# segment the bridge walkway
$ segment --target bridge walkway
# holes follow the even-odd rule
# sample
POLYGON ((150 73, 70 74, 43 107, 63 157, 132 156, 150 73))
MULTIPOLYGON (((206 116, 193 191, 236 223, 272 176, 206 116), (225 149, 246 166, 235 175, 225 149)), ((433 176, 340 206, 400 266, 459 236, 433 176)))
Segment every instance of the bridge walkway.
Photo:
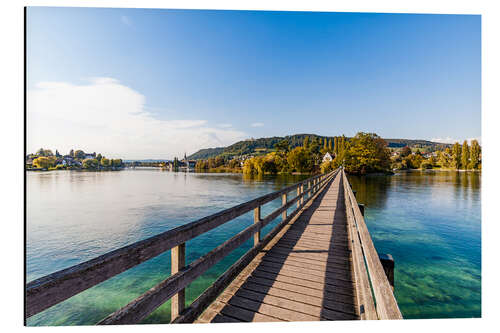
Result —
POLYGON ((359 319, 353 279, 351 253, 348 242, 348 234, 342 174, 340 171, 326 189, 307 205, 299 217, 284 227, 266 247, 262 249, 250 263, 203 313, 195 322, 199 323, 217 322, 290 321, 347 320, 359 319))

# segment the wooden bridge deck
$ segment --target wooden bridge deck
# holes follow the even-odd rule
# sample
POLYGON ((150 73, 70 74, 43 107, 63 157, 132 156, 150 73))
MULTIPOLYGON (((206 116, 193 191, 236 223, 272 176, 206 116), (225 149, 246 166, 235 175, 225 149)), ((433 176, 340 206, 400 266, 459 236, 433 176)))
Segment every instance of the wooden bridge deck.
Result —
POLYGON ((347 223, 342 174, 338 173, 334 180, 318 196, 305 206, 301 214, 287 225, 273 239, 235 279, 225 290, 201 315, 196 322, 200 323, 215 322, 291 321, 346 320, 360 319, 357 312, 355 287, 353 281, 351 253, 349 248, 347 223))

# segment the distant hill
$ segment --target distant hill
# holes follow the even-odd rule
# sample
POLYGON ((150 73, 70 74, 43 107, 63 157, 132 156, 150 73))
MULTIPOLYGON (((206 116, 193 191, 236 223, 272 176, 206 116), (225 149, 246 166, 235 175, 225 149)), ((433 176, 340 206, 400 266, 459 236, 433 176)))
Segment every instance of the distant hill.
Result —
MULTIPOLYGON (((237 142, 227 147, 221 147, 202 149, 187 157, 192 160, 206 159, 220 155, 229 157, 242 155, 261 154, 274 150, 274 145, 283 139, 287 139, 292 149, 302 145, 305 137, 309 137, 309 139, 318 138, 324 141, 324 138, 331 139, 333 144, 333 136, 321 136, 314 134, 297 134, 283 137, 274 137, 254 139, 249 139, 237 142)), ((447 148, 452 146, 449 144, 444 144, 423 140, 399 139, 386 139, 389 148, 400 148, 408 145, 411 148, 421 148, 434 150, 447 148)))

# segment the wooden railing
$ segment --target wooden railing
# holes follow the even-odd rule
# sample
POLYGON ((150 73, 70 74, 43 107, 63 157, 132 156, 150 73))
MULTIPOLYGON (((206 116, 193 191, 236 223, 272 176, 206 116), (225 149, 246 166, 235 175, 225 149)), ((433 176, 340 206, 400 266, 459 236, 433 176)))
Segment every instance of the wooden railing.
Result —
POLYGON ((218 295, 271 239, 278 233, 280 229, 294 218, 306 203, 318 194, 336 174, 338 169, 327 174, 315 176, 275 192, 260 197, 157 235, 110 252, 88 261, 42 277, 27 284, 26 293, 26 319, 108 279, 171 249, 172 260, 170 276, 128 304, 102 320, 97 324, 129 324, 138 323, 166 301, 172 299, 171 306, 172 322, 189 322, 194 320, 218 295), (185 261, 185 246, 186 242, 244 214, 254 209, 254 223, 205 255, 186 266, 185 261), (185 310, 185 289, 189 284, 253 236, 254 240, 254 247, 248 251, 212 284, 212 285, 185 310), (261 218, 261 206, 280 197, 282 198, 282 206, 265 217, 261 218), (280 215, 283 220, 276 226, 261 240, 260 230, 280 215), (295 190, 297 194, 293 199, 288 200, 288 193, 295 190), (296 208, 289 216, 286 211, 296 203, 296 208))
POLYGON ((348 227, 352 249, 352 255, 354 276, 356 283, 356 292, 358 301, 361 319, 403 319, 400 311, 391 286, 379 258, 364 220, 364 218, 344 171, 342 171, 348 227))

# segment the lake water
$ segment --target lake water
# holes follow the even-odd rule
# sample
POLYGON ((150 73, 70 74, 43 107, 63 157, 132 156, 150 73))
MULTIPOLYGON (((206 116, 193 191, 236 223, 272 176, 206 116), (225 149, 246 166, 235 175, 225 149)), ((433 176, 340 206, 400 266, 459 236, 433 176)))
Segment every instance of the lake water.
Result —
MULTIPOLYGON (((219 174, 173 173, 150 169, 114 172, 78 172, 74 171, 30 172, 27 176, 27 281, 31 280, 95 257, 114 249, 151 236, 281 188, 301 180, 304 176, 273 176, 250 179, 239 174, 219 174)), ((411 172, 387 176, 350 177, 354 189, 358 191, 359 202, 366 204, 366 221, 378 252, 392 254, 396 261, 395 276, 395 295, 405 318, 476 317, 481 316, 481 248, 480 173, 434 172, 411 172)), ((27 325, 72 325, 93 324, 137 297, 167 277, 170 271, 170 251, 167 252, 28 319, 27 325)), ((187 262, 191 262, 253 223, 253 213, 251 212, 186 243, 187 262)), ((192 301, 238 258, 252 246, 250 240, 198 279, 186 290, 187 303, 192 301)), ((167 302, 142 322, 147 323, 169 323, 171 302, 167 302)), ((281 204, 280 199, 263 206, 263 216, 281 204)), ((265 228, 264 235, 278 222, 279 218, 265 228)))
POLYGON ((395 261, 395 295, 404 318, 436 318, 481 317, 481 174, 476 172, 413 171, 387 176, 349 177, 353 189, 357 190, 358 201, 365 204, 365 219, 378 253, 391 253, 395 261))

